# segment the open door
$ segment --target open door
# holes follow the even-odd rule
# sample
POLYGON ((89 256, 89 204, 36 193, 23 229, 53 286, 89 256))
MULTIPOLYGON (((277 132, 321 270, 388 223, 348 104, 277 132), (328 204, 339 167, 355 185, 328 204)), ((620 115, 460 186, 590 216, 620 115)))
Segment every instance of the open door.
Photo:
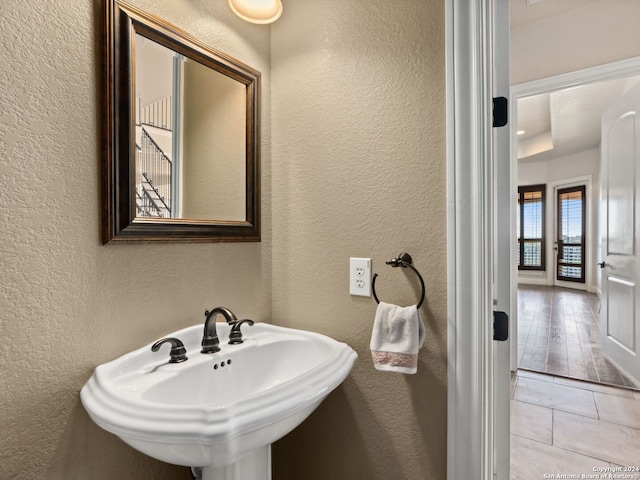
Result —
POLYGON ((609 357, 636 379, 640 380, 640 271, 640 178, 640 85, 633 88, 603 114, 602 121, 602 252, 601 272, 602 298, 601 318, 602 348, 609 357))

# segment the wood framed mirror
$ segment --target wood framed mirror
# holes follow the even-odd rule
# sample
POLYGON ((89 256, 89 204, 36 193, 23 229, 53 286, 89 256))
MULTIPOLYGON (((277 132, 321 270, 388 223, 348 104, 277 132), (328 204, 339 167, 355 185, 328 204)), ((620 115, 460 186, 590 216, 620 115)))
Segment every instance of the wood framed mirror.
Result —
POLYGON ((104 74, 104 105, 102 176, 102 243, 154 241, 205 242, 260 241, 260 72, 194 38, 179 28, 120 0, 106 0, 104 74))

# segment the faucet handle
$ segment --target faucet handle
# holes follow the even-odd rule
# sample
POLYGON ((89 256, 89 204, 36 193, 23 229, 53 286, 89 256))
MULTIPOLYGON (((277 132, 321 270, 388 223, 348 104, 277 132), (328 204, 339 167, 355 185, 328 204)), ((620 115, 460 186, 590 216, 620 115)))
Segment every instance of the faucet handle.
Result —
POLYGON ((169 363, 178 363, 186 361, 188 358, 186 355, 186 350, 184 346, 183 342, 176 338, 172 337, 167 337, 155 342, 151 348, 152 352, 157 352, 164 343, 171 343, 170 358, 169 363))
POLYGON ((250 319, 244 319, 234 323, 231 329, 229 336, 229 344, 239 344, 243 343, 242 334, 240 329, 243 323, 247 323, 251 326, 254 326, 254 321, 250 319))

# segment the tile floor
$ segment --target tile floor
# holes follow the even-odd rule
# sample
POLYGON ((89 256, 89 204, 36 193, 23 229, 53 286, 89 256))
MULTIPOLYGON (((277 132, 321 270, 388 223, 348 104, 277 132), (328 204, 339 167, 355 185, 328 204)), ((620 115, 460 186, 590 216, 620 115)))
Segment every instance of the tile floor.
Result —
POLYGON ((557 478, 617 478, 640 479, 640 392, 528 371, 519 371, 512 379, 511 414, 511 480, 532 480, 557 478), (638 471, 615 470, 623 467, 638 468, 638 471), (608 469, 614 469, 605 474, 601 473, 608 469))

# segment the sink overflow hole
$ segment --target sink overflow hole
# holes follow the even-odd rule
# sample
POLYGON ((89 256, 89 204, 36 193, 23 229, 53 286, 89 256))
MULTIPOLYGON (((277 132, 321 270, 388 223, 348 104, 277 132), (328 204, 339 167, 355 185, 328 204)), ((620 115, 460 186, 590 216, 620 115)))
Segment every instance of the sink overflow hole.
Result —
POLYGON ((226 365, 230 365, 231 363, 231 359, 230 359, 225 362, 226 361, 223 361, 219 364, 214 364, 214 367, 213 367, 216 371, 219 367, 223 367, 226 365))

